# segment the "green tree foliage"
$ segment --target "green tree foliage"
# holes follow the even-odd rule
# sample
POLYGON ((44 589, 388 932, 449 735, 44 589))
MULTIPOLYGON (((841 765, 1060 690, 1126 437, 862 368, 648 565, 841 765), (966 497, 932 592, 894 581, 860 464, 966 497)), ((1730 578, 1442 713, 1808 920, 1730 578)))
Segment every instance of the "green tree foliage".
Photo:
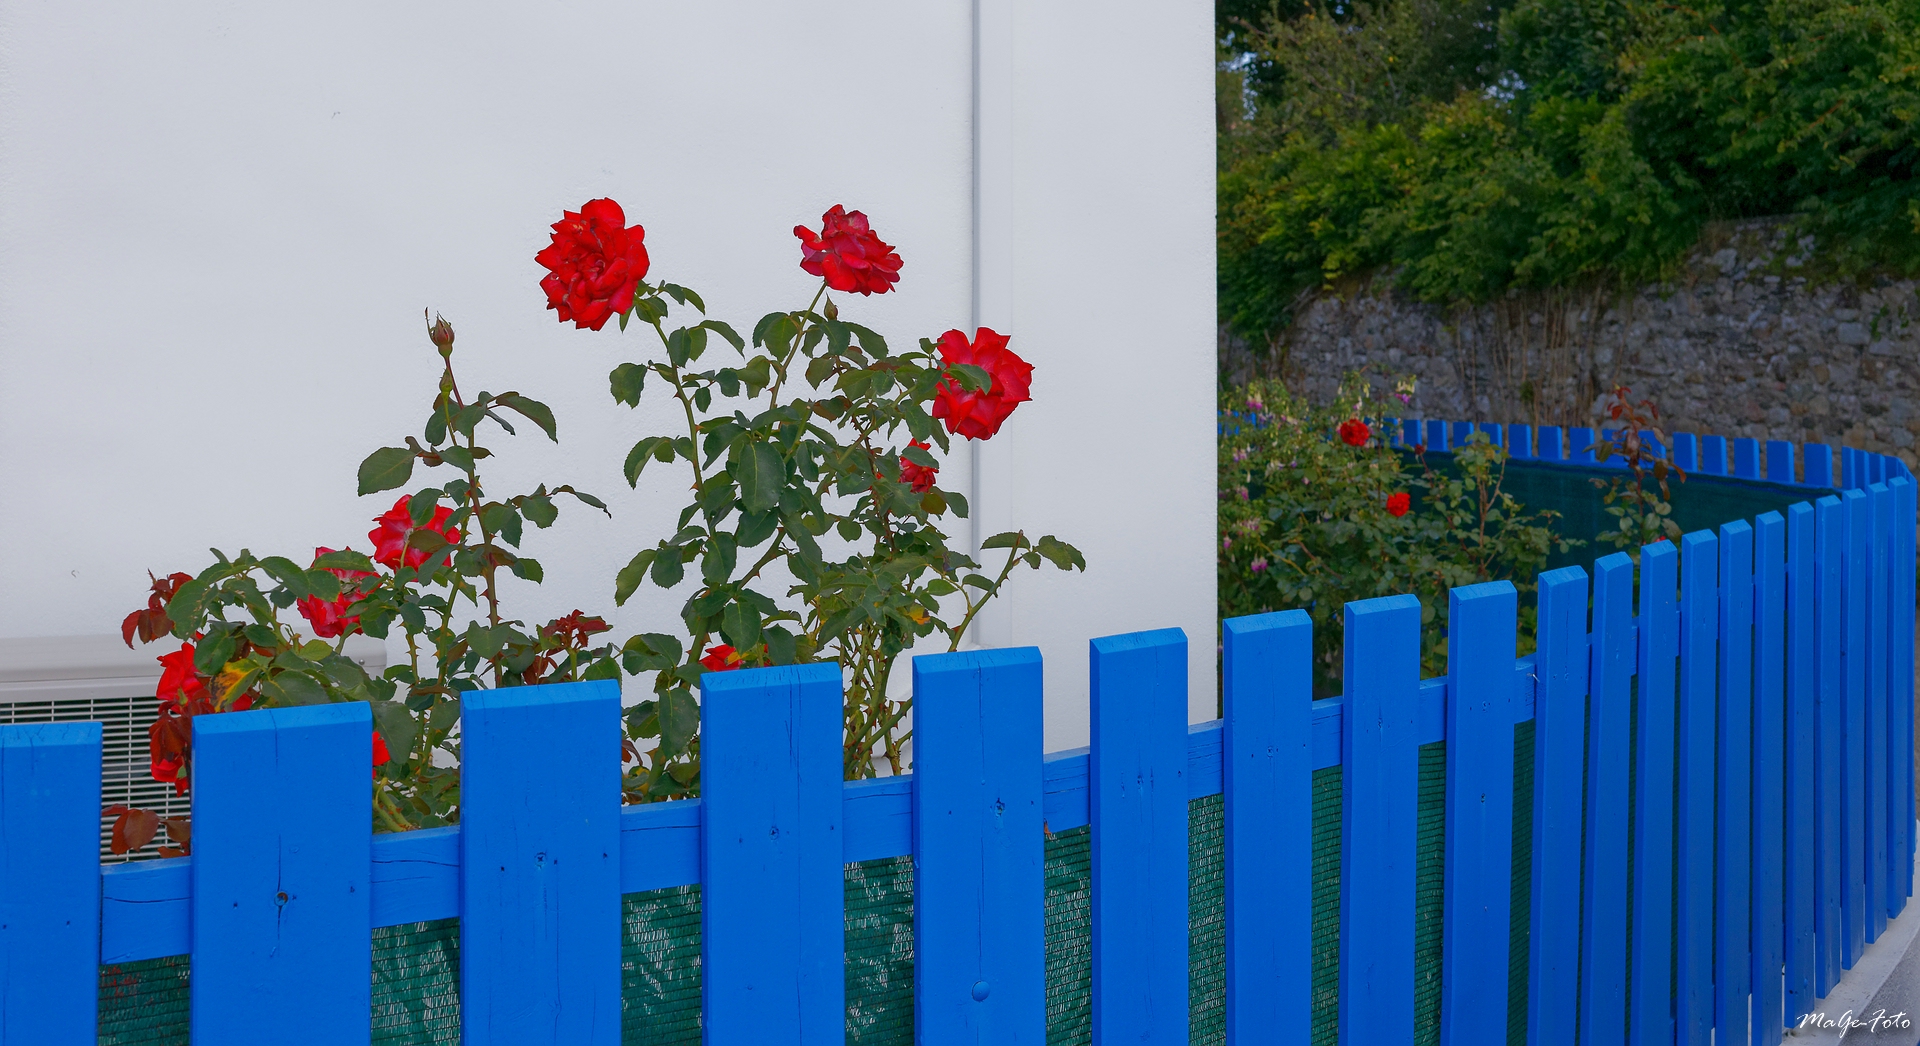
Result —
POLYGON ((1240 15, 1222 41, 1223 58, 1219 206, 1221 316, 1243 334, 1259 339, 1283 327, 1299 297, 1349 277, 1389 268, 1412 294, 1430 302, 1478 302, 1509 288, 1655 279, 1671 271, 1710 221, 1793 213, 1843 272, 1878 266, 1920 272, 1920 0, 1745 0, 1677 8, 1634 0, 1518 0, 1514 3, 1384 0, 1382 4, 1268 10, 1258 22, 1240 15))

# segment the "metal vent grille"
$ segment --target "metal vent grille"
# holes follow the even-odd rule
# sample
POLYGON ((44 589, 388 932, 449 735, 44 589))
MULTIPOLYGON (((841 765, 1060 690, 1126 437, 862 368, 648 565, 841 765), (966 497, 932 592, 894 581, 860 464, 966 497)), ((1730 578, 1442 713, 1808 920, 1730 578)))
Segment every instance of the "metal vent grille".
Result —
MULTIPOLYGON (((190 813, 190 796, 173 796, 173 786, 153 780, 149 773, 148 728, 156 717, 158 704, 152 680, 84 680, 90 695, 63 699, 19 700, 0 704, 0 723, 95 721, 103 723, 102 809, 119 804, 157 811, 164 817, 190 813), (124 691, 102 694, 101 690, 124 691)), ((101 855, 103 862, 116 862, 153 856, 166 839, 164 830, 146 847, 123 856, 110 852, 111 818, 101 818, 101 855)), ((6 701, 5 690, 0 690, 0 701, 6 701)), ((40 687, 58 686, 51 682, 40 687)))
MULTIPOLYGON (((126 805, 158 812, 163 817, 190 814, 190 795, 174 796, 172 786, 151 779, 147 731, 159 712, 155 692, 160 672, 154 657, 169 648, 161 642, 130 652, 117 635, 0 640, 0 723, 97 721, 103 724, 102 808, 126 805)), ((384 644, 361 635, 349 639, 344 652, 372 674, 385 667, 384 644)), ((164 830, 147 846, 126 855, 114 855, 109 847, 113 818, 101 818, 101 861, 111 863, 154 856, 167 839, 164 830)))

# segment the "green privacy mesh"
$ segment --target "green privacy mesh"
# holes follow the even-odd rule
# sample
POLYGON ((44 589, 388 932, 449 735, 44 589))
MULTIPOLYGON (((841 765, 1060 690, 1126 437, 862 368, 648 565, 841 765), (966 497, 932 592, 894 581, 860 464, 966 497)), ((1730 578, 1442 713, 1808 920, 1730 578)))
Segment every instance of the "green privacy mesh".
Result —
MULTIPOLYGON (((891 858, 846 866, 847 1039, 858 1046, 908 1046, 912 1042, 913 880, 910 858, 891 858)), ((696 1045, 700 1040, 700 888, 691 886, 629 895, 623 899, 622 986, 623 1042, 632 1046, 696 1045)), ((459 922, 449 919, 377 929, 373 939, 373 1041, 384 1046, 458 1044, 459 922)), ((1046 1007, 1049 1046, 1090 1043, 1091 945, 1089 829, 1082 827, 1050 835, 1045 847, 1046 1007)), ((1189 899, 1190 1036, 1197 1046, 1225 1042, 1223 800, 1217 794, 1190 802, 1189 899)), ((188 1041, 188 960, 184 955, 101 967, 99 1040, 103 1046, 185 1046, 188 1041)), ((1445 746, 1436 742, 1420 749, 1416 891, 1416 1018, 1421 1044, 1437 1043, 1441 933, 1445 746)), ((1313 1044, 1336 1042, 1341 776, 1336 766, 1316 771, 1313 780, 1313 1044)), ((1528 855, 1522 845, 1514 856, 1514 947, 1510 1042, 1524 1043, 1528 855)), ((1531 723, 1517 731, 1516 841, 1530 834, 1531 723)))

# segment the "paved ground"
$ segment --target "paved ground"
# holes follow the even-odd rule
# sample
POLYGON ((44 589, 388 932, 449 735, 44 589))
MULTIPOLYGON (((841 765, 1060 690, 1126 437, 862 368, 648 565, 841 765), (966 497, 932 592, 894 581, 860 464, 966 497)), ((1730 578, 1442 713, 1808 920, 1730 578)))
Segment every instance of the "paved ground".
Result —
MULTIPOLYGON (((1910 900, 1901 917, 1890 923, 1885 934, 1874 943, 1817 1009, 1836 1024, 1833 1028, 1803 1029, 1789 1034, 1787 1041, 1797 1046, 1843 1042, 1912 1046, 1920 1043, 1920 948, 1914 945, 1920 938, 1920 898, 1910 900), (1861 1023, 1845 1031, 1839 1023, 1844 1016, 1861 1023)), ((1916 733, 1915 793, 1920 795, 1920 732, 1916 733)), ((1920 663, 1915 663, 1916 689, 1920 692, 1920 663)), ((1916 623, 1916 642, 1920 644, 1920 622, 1916 623)))

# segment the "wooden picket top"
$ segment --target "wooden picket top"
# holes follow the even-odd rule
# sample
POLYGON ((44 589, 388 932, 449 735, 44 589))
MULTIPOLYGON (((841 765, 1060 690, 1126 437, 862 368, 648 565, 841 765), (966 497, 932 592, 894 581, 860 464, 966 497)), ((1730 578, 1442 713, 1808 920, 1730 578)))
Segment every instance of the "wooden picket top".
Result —
MULTIPOLYGON (((621 1040, 621 895, 678 886, 701 886, 703 1026, 709 1044, 835 1044, 845 1039, 844 865, 910 855, 914 864, 914 1018, 917 1043, 1042 1045, 1046 1040, 1045 836, 1089 825, 1093 1041, 1181 1044, 1189 1037, 1188 803, 1223 796, 1227 1042, 1306 1041, 1313 1010, 1313 771, 1338 767, 1340 776, 1339 1041, 1394 1046, 1415 1040, 1415 880, 1420 746, 1447 743, 1439 1039, 1450 1046, 1505 1041, 1510 968, 1525 968, 1530 1044, 1777 1043, 1903 911, 1914 879, 1913 638, 1916 484, 1898 461, 1845 449, 1685 436, 1659 452, 1702 473, 1809 487, 1807 502, 1624 554, 1541 575, 1535 652, 1516 657, 1518 593, 1506 582, 1456 588, 1447 606, 1448 674, 1421 680, 1418 601, 1394 595, 1346 605, 1345 697, 1313 700, 1311 622, 1304 610, 1230 620, 1222 631, 1223 720, 1187 724, 1188 638, 1174 629, 1092 641, 1090 749, 1042 753, 1042 656, 1031 647, 915 657, 915 771, 897 779, 841 781, 841 675, 831 663, 708 674, 702 682, 702 798, 622 807, 619 782, 620 687, 613 681, 479 691, 464 700, 461 825, 374 836, 366 799, 371 720, 362 704, 271 709, 195 719, 194 857, 99 866, 100 725, 0 726, 0 1046, 94 1042, 99 964, 190 955, 194 1042, 369 1041, 369 934, 377 927, 459 917, 463 1040, 469 1043, 615 1043, 621 1040), (1532 720, 1532 796, 1515 797, 1515 729, 1532 720), (1531 851, 1527 922, 1513 926, 1512 854, 1531 851), (1516 799, 1530 799, 1532 822, 1514 826, 1516 799)), ((1519 456, 1580 467, 1602 433, 1389 418, 1381 430, 1435 453, 1484 435, 1519 456)))

